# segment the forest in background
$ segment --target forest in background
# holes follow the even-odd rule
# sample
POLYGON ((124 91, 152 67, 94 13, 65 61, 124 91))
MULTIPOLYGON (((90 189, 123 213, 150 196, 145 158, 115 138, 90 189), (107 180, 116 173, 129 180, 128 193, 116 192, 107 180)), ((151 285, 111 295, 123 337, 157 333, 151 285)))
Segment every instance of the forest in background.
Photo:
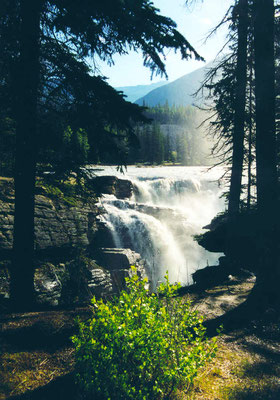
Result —
MULTIPOLYGON (((206 128, 199 126, 203 119, 203 112, 193 106, 169 106, 167 101, 164 106, 147 107, 143 113, 148 122, 136 123, 134 127, 134 140, 132 144, 125 136, 119 143, 119 147, 122 151, 123 161, 127 164, 143 163, 148 165, 169 163, 186 166, 205 165, 213 164, 213 156, 211 159, 211 149, 212 143, 206 133, 206 128)), ((118 164, 118 158, 113 156, 111 151, 106 150, 97 156, 90 149, 88 134, 86 130, 80 129, 74 131, 68 126, 55 140, 55 147, 45 146, 40 149, 41 169, 55 168, 55 172, 59 170, 75 168, 75 165, 83 165, 87 163, 118 164)), ((0 121, 0 175, 13 176, 15 153, 15 123, 13 119, 3 116, 0 121)))
POLYGON ((138 123, 135 128, 135 134, 138 140, 138 145, 128 151, 128 164, 136 163, 155 164, 171 163, 185 166, 206 165, 213 164, 213 158, 211 158, 211 143, 209 137, 207 137, 205 128, 200 126, 203 116, 203 112, 192 106, 170 106, 167 101, 165 104, 147 108, 144 114, 150 121, 149 123, 138 123))

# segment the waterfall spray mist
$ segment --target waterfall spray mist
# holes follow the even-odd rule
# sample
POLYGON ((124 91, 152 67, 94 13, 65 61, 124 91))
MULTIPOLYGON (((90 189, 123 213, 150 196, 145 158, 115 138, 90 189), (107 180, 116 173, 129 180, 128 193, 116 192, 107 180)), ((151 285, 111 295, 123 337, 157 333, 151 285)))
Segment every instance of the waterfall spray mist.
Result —
MULTIPOLYGON (((162 281, 167 269, 172 282, 180 282, 185 285, 191 283, 191 274, 196 270, 210 264, 216 264, 220 254, 207 252, 194 241, 193 235, 203 232, 202 227, 210 222, 213 217, 224 208, 224 202, 220 199, 221 189, 216 182, 222 173, 221 169, 216 169, 209 172, 205 167, 167 167, 138 169, 134 167, 129 167, 127 175, 118 177, 125 179, 130 179, 135 189, 131 200, 119 200, 111 195, 102 197, 101 202, 106 212, 101 218, 111 233, 116 247, 129 248, 139 253, 147 261, 149 277, 155 287, 158 281, 162 281)), ((112 175, 112 171, 105 170, 101 173, 112 175)))

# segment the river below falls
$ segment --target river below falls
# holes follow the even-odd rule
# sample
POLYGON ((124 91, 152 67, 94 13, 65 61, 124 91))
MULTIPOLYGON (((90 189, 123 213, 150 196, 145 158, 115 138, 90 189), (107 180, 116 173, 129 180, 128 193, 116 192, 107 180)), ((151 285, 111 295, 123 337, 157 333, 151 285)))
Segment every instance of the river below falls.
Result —
POLYGON ((134 166, 128 166, 124 174, 117 171, 115 167, 100 167, 89 168, 95 175, 114 175, 121 179, 126 179, 131 181, 133 185, 133 194, 131 198, 126 200, 121 200, 112 195, 103 195, 99 201, 105 212, 101 217, 102 221, 110 231, 116 248, 129 248, 139 253, 147 263, 148 275, 154 287, 162 280, 168 269, 170 281, 187 285, 192 283, 191 274, 204 266, 217 264, 220 253, 211 253, 205 250, 196 243, 193 236, 206 231, 202 228, 208 224, 215 215, 225 209, 224 200, 220 197, 224 188, 219 182, 219 178, 223 175, 225 169, 218 167, 210 170, 206 167, 152 167, 138 168, 134 166))

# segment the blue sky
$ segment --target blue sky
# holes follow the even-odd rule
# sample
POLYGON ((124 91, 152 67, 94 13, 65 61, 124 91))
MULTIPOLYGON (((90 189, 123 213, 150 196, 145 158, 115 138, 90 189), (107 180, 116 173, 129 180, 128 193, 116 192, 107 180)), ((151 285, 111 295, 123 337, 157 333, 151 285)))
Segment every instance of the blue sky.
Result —
MULTIPOLYGON (((232 3, 232 0, 198 0, 187 8, 184 0, 153 0, 154 5, 161 10, 161 14, 171 17, 178 24, 178 29, 204 58, 208 62, 212 60, 225 42, 226 28, 222 29, 210 40, 205 44, 203 43, 206 36, 209 31, 218 24, 229 7, 232 3)), ((149 69, 144 67, 142 58, 140 53, 132 53, 126 56, 114 56, 115 65, 111 67, 101 62, 98 64, 102 75, 108 77, 108 81, 113 87, 124 86, 132 86, 141 84, 149 84, 164 79, 160 77, 156 77, 151 81, 151 74, 149 69)), ((204 63, 192 60, 186 61, 182 61, 179 55, 170 51, 167 55, 166 62, 168 76, 170 82, 195 69, 202 67, 204 63)))

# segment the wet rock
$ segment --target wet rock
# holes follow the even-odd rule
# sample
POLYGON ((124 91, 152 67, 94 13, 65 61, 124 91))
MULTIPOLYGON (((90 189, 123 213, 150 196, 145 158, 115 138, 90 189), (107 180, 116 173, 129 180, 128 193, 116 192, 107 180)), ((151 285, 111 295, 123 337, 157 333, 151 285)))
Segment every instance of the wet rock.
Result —
POLYGON ((120 179, 114 176, 97 176, 92 179, 88 182, 96 193, 99 196, 103 194, 111 194, 115 196, 120 199, 130 198, 132 194, 133 190, 133 186, 130 180, 120 179))
POLYGON ((119 177, 116 184, 116 188, 115 193, 116 197, 122 199, 126 198, 130 198, 133 192, 133 186, 131 182, 131 181, 123 179, 119 179, 119 177))
POLYGON ((63 283, 62 304, 68 304, 75 303, 79 304, 84 303, 89 303, 89 302, 93 296, 100 297, 105 297, 112 294, 113 288, 112 280, 109 272, 100 267, 95 261, 83 256, 67 263, 66 264, 66 272, 64 276, 62 276, 63 283))
POLYGON ((111 231, 105 222, 98 217, 97 218, 97 232, 96 232, 94 240, 95 244, 95 248, 100 248, 104 247, 104 244, 109 247, 114 247, 115 244, 113 236, 111 231))
POLYGON ((57 306, 60 302, 61 295, 62 289, 62 285, 60 280, 57 274, 57 271, 54 265, 47 263, 40 268, 35 270, 35 275, 34 282, 36 294, 36 299, 39 304, 44 305, 57 306))
POLYGON ((96 296, 97 297, 105 297, 112 294, 113 292, 113 281, 110 273, 102 268, 98 268, 94 267, 94 268, 89 267, 89 270, 91 274, 91 276, 88 282, 88 286, 91 292, 91 294, 96 296))
POLYGON ((131 276, 131 266, 135 266, 138 276, 143 280, 147 275, 147 268, 145 262, 141 258, 139 254, 129 249, 109 248, 104 248, 100 250, 98 257, 98 263, 108 270, 109 269, 113 284, 113 291, 118 292, 124 289, 126 285, 125 278, 131 276))
MULTIPOLYGON (((64 264, 62 263, 56 265, 49 263, 42 263, 39 267, 35 269, 34 280, 36 303, 42 306, 62 306, 88 304, 93 296, 96 296, 97 298, 109 296, 114 292, 114 284, 110 273, 97 265, 94 261, 89 259, 82 263, 78 260, 73 260, 64 264)), ((5 299, 9 298, 10 277, 8 268, 1 267, 0 272, 0 298, 5 299)))
MULTIPOLYGON (((93 260, 96 249, 102 245, 102 241, 97 240, 97 232, 99 224, 97 217, 100 213, 96 205, 95 199, 84 201, 77 199, 75 206, 65 203, 63 199, 49 198, 42 191, 36 195, 35 220, 35 252, 36 264, 34 282, 38 304, 45 306, 56 306, 88 303, 93 296, 104 297, 117 293, 125 287, 125 278, 129 273, 130 265, 136 265, 139 276, 145 277, 145 267, 139 255, 128 249, 104 249, 98 253, 102 254, 102 263, 97 263, 93 260)), ((4 261, 10 259, 13 241, 14 201, 12 184, 7 191, 3 190, 0 199, 0 262, 0 298, 9 298, 10 277, 9 275, 10 261, 4 261)), ((114 190, 118 196, 128 197, 131 189, 129 180, 129 185, 125 182, 118 182, 114 190)))
MULTIPOLYGON (((37 303, 42 306, 62 306, 88 304, 93 296, 105 298, 114 294, 117 294, 126 287, 125 278, 131 275, 130 265, 135 265, 137 270, 138 275, 142 278, 146 277, 145 266, 139 255, 128 249, 104 249, 106 264, 107 269, 98 265, 95 261, 82 255, 73 260, 62 263, 53 264, 49 262, 37 262, 38 267, 35 270, 34 282, 36 299, 37 303)), ((4 266, 10 263, 7 261, 0 264, 0 297, 3 299, 8 299, 9 295, 10 277, 8 268, 4 266)))
POLYGON ((109 248, 102 248, 99 253, 98 260, 99 264, 103 266, 108 270, 129 269, 132 265, 136 265, 141 259, 139 254, 129 249, 109 248))

